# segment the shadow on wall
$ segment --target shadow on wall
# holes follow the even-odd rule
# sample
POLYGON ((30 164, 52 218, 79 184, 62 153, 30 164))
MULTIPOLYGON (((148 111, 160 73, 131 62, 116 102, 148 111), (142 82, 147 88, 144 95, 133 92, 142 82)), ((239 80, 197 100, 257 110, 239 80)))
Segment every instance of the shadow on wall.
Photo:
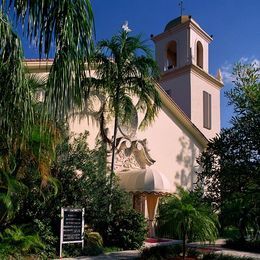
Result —
POLYGON ((197 166, 196 161, 197 156, 198 156, 196 152, 196 147, 192 141, 192 140, 184 136, 183 136, 179 138, 179 141, 181 145, 181 149, 179 154, 177 155, 176 160, 179 165, 181 165, 181 170, 176 172, 175 177, 175 183, 189 189, 193 189, 196 181, 196 174, 195 174, 197 166))

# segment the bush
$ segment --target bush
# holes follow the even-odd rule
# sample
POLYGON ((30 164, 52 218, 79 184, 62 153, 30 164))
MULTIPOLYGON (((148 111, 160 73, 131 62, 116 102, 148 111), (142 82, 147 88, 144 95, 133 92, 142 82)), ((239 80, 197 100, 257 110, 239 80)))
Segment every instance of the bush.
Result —
POLYGON ((225 227, 221 235, 222 235, 222 237, 230 239, 238 239, 240 236, 239 229, 237 227, 229 226, 227 227, 225 227))
POLYGON ((107 243, 111 246, 117 246, 123 249, 137 249, 141 247, 146 237, 147 231, 147 223, 143 215, 132 209, 129 210, 124 210, 115 215, 110 224, 110 228, 109 233, 107 239, 107 243))
POLYGON ((99 233, 95 232, 91 232, 87 230, 85 233, 84 242, 84 247, 82 250, 82 244, 63 244, 63 257, 72 257, 70 256, 78 257, 83 255, 86 256, 94 256, 99 255, 103 253, 103 243, 102 238, 99 233))
POLYGON ((10 257, 10 256, 14 256, 16 259, 18 254, 26 255, 29 253, 36 253, 40 251, 42 249, 44 249, 44 245, 37 234, 31 234, 27 227, 23 226, 19 227, 15 225, 12 226, 4 230, 2 234, 0 234, 0 245, 1 243, 0 251, 0 255, 1 259, 6 259, 10 257))
POLYGON ((224 247, 240 251, 245 251, 257 253, 260 253, 260 241, 250 241, 232 240, 227 240, 226 242, 226 246, 225 244, 224 247))
POLYGON ((51 226, 50 222, 46 219, 44 221, 37 219, 33 221, 35 222, 34 228, 38 233, 41 238, 41 239, 45 246, 44 250, 42 252, 43 257, 54 258, 56 254, 56 250, 55 250, 58 244, 59 239, 54 233, 51 226))
MULTIPOLYGON (((107 159, 106 148, 99 144, 94 150, 89 150, 87 138, 88 134, 86 133, 72 139, 68 137, 59 146, 56 152, 56 159, 51 170, 53 181, 59 189, 57 195, 54 191, 53 185, 48 184, 41 188, 41 180, 38 175, 31 174, 29 179, 26 182, 29 189, 27 197, 21 199, 19 210, 12 223, 30 223, 31 227, 40 235, 42 242, 47 245, 42 251, 42 255, 52 258, 54 253, 58 254, 60 225, 60 211, 61 207, 77 207, 85 209, 85 223, 100 234, 104 240, 104 244, 110 244, 111 238, 114 246, 122 248, 136 248, 143 244, 146 233, 146 223, 144 219, 140 214, 130 210, 131 206, 129 195, 120 189, 116 178, 114 178, 112 187, 112 195, 109 183, 109 177, 106 173, 107 163, 107 159), (122 230, 115 224, 116 222, 122 224, 122 230), (111 204, 111 211, 108 215, 108 209, 111 204)), ((84 254, 94 255, 99 253, 103 250, 100 244, 89 244, 86 240, 86 245, 84 249, 84 254)), ((70 256, 74 256, 82 254, 81 248, 76 245, 70 246, 65 244, 64 249, 64 255, 70 256)), ((95 233, 91 239, 95 238, 100 241, 95 233)))
POLYGON ((216 214, 214 214, 211 207, 207 202, 203 202, 202 191, 198 190, 193 192, 189 192, 185 190, 181 187, 178 187, 177 194, 162 199, 159 205, 158 227, 161 232, 166 231, 166 232, 171 228, 173 228, 175 234, 177 234, 179 239, 182 239, 183 243, 183 254, 185 257, 186 251, 186 244, 187 240, 192 241, 213 241, 217 239, 218 231, 217 227, 218 223, 216 214))
POLYGON ((182 249, 180 245, 168 245, 166 246, 157 246, 146 248, 145 248, 142 250, 140 259, 143 260, 161 260, 166 259, 170 257, 174 257, 179 256, 182 251, 182 249))
POLYGON ((98 232, 87 232, 89 231, 85 232, 85 245, 82 253, 86 256, 95 256, 100 254, 103 253, 103 240, 101 236, 98 232))

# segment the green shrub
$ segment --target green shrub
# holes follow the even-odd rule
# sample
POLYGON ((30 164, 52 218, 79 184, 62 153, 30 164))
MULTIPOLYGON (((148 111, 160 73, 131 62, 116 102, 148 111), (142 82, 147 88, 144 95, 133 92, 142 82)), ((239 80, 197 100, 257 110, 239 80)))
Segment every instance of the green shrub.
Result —
POLYGON ((230 239, 238 239, 240 236, 239 229, 235 227, 231 226, 227 227, 225 227, 221 235, 222 235, 222 237, 230 239))
POLYGON ((59 239, 54 233, 52 229, 51 225, 47 219, 44 220, 44 221, 37 219, 35 221, 34 219, 35 228, 45 246, 44 250, 42 251, 42 255, 44 255, 46 257, 51 258, 55 257, 56 252, 55 248, 56 249, 59 239))
POLYGON ((161 246, 155 246, 147 248, 142 249, 140 259, 143 260, 160 260, 167 259, 167 258, 179 256, 182 251, 182 249, 180 245, 169 245, 163 246, 163 245, 161 246))
POLYGON ((40 251, 42 249, 44 249, 44 245, 37 234, 31 234, 27 229, 27 227, 19 227, 15 225, 12 226, 4 230, 0 235, 0 245, 1 243, 0 251, 0 255, 3 259, 13 255, 13 256, 19 254, 25 255, 29 253, 36 253, 40 251))
POLYGON ((257 253, 260 253, 260 241, 242 241, 237 239, 235 240, 227 240, 225 245, 224 246, 224 247, 240 251, 245 251, 257 253))
POLYGON ((102 253, 103 253, 103 240, 101 236, 98 232, 87 232, 89 231, 85 232, 85 245, 83 251, 83 255, 94 256, 98 255, 102 253))
POLYGON ((85 235, 85 243, 89 244, 90 245, 96 245, 100 247, 103 247, 103 240, 101 236, 98 232, 86 232, 85 235))
POLYGON ((141 247, 146 237, 147 231, 147 223, 143 215, 132 209, 119 212, 113 218, 110 224, 110 228, 109 233, 107 239, 107 243, 113 246, 117 246, 123 249, 137 249, 141 247))
POLYGON ((84 242, 84 246, 83 250, 81 244, 64 244, 63 247, 63 255, 64 257, 68 257, 75 256, 73 257, 86 256, 94 256, 99 255, 103 253, 103 242, 102 238, 99 233, 95 232, 91 232, 87 231, 88 232, 85 232, 84 242))

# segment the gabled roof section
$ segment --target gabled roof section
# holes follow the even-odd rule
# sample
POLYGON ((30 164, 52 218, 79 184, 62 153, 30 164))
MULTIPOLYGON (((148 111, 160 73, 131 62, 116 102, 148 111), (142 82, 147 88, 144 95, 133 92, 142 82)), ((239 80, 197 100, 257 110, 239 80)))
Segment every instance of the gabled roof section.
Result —
MULTIPOLYGON (((163 89, 158 83, 156 83, 156 87, 159 93, 163 105, 184 127, 196 140, 203 148, 206 148, 208 141, 208 140, 202 133, 191 121, 188 117, 181 109, 171 98, 163 89)), ((53 60, 27 60, 29 59, 25 60, 25 64, 28 69, 29 73, 45 73, 49 72, 52 64, 53 60)))

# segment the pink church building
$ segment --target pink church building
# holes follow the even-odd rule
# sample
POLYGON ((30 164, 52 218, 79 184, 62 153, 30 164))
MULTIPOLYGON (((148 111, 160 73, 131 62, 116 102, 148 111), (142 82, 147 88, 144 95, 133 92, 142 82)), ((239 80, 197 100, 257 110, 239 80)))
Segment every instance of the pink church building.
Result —
MULTIPOLYGON (((142 117, 141 113, 134 115, 132 125, 127 127, 119 126, 118 142, 115 166, 116 173, 119 177, 121 187, 127 191, 133 194, 134 207, 145 214, 149 219, 152 227, 158 201, 158 197, 166 193, 174 193, 178 185, 192 190, 196 181, 196 172, 200 170, 195 160, 206 147, 209 139, 214 137, 220 130, 220 92, 223 85, 220 70, 215 77, 209 74, 209 44, 213 39, 189 16, 181 16, 169 22, 162 33, 151 37, 155 45, 155 56, 161 72, 161 78, 157 86, 163 105, 155 121, 143 131, 138 130, 138 124, 142 117)), ((71 131, 78 133, 88 130, 90 134, 90 146, 94 145, 99 129, 96 123, 86 118, 79 121, 77 117, 70 121, 71 131)), ((47 75, 51 63, 32 61, 26 63, 31 72, 41 75, 47 75)), ((112 123, 108 130, 108 135, 112 136, 112 123)), ((102 101, 96 97, 97 108, 102 101)))

